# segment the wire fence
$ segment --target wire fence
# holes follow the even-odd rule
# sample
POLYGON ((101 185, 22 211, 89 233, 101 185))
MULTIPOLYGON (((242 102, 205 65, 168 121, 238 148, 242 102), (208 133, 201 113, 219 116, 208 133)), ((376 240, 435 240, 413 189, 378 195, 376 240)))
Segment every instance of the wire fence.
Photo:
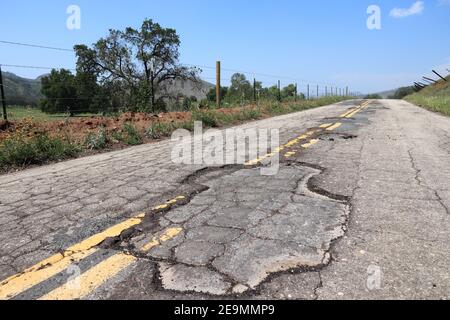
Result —
MULTIPOLYGON (((348 87, 344 88, 340 86, 328 83, 324 83, 302 79, 285 75, 281 75, 252 71, 248 71, 230 68, 221 68, 221 74, 220 81, 224 84, 230 84, 232 76, 237 73, 244 75, 248 80, 249 84, 259 82, 267 88, 273 87, 282 88, 292 84, 296 86, 296 91, 298 96, 302 96, 308 99, 314 99, 326 96, 342 96, 349 95, 356 96, 360 93, 350 91, 348 87)), ((194 67, 200 70, 200 79, 210 83, 210 89, 215 86, 214 82, 217 80, 216 71, 216 66, 212 66, 187 63, 180 63, 180 65, 187 67, 194 67)), ((47 71, 64 69, 76 73, 76 69, 72 67, 50 66, 12 64, 8 64, 0 62, 0 67, 6 71, 12 71, 16 69, 45 70, 47 71)), ((12 46, 16 46, 53 51, 76 53, 73 49, 64 48, 39 44, 34 44, 10 41, 0 40, 0 44, 12 46)), ((81 101, 89 99, 85 97, 78 97, 76 98, 55 98, 46 100, 65 100, 63 101, 77 100, 81 101)), ((5 103, 11 103, 11 99, 0 97, 0 102, 5 103)), ((4 83, 0 84, 2 89, 12 89, 12 87, 4 83)), ((71 110, 75 113, 83 110, 71 110)))

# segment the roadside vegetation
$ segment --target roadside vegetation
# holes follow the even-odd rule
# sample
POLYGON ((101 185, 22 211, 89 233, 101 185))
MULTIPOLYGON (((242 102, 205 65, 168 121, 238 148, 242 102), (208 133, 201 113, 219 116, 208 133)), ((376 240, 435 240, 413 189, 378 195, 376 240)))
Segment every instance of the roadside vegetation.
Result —
POLYGON ((266 87, 260 82, 251 83, 244 74, 236 73, 230 78, 230 86, 221 88, 222 101, 220 109, 216 107, 215 87, 208 86, 202 100, 190 95, 184 96, 178 92, 170 92, 166 89, 174 81, 187 81, 195 84, 204 85, 199 76, 201 69, 180 64, 179 59, 180 38, 174 29, 164 28, 147 18, 138 29, 110 30, 108 34, 90 46, 81 44, 74 47, 77 62, 75 72, 63 69, 53 70, 47 75, 40 77, 41 85, 39 108, 14 106, 8 108, 9 122, 0 121, 0 171, 4 172, 105 151, 138 145, 169 137, 177 129, 193 130, 195 121, 201 121, 204 128, 214 128, 235 125, 245 122, 304 110, 345 100, 350 97, 328 97, 306 100, 304 94, 297 92, 296 84, 288 84, 283 89, 276 86, 266 87))
POLYGON ((440 81, 417 92, 407 96, 404 99, 409 102, 422 107, 431 111, 438 112, 448 116, 450 116, 450 76, 447 78, 448 82, 440 81))
POLYGON ((47 163, 53 161, 58 161, 75 157, 79 155, 82 150, 81 146, 64 137, 51 137, 44 133, 42 133, 30 138, 28 138, 22 135, 17 135, 7 138, 1 143, 0 150, 0 165, 3 170, 14 167, 25 167, 31 165, 38 165, 47 163))
POLYGON ((120 116, 90 117, 81 119, 69 118, 62 120, 44 121, 40 120, 36 121, 31 118, 27 118, 20 121, 12 122, 8 128, 0 131, 0 172, 18 170, 35 165, 39 165, 122 148, 129 146, 134 146, 170 137, 175 130, 182 129, 193 131, 195 121, 201 121, 204 128, 217 128, 240 124, 246 122, 309 109, 342 101, 351 97, 324 97, 319 99, 307 101, 306 100, 278 102, 268 101, 262 101, 256 105, 250 105, 242 107, 215 109, 217 108, 197 109, 190 112, 161 114, 157 117, 150 117, 144 114, 137 113, 135 114, 125 113, 120 116))

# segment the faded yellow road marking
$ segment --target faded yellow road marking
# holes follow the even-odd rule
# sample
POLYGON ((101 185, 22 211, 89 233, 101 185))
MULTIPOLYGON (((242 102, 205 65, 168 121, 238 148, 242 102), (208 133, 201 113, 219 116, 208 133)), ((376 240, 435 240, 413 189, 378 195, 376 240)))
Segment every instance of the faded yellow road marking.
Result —
POLYGON ((320 128, 325 129, 331 126, 332 124, 333 123, 330 123, 326 124, 322 124, 320 127, 320 128))
POLYGON ((114 276, 137 260, 135 257, 121 253, 119 253, 110 257, 96 265, 78 277, 69 281, 65 284, 40 298, 39 300, 70 300, 79 299, 86 296, 91 292, 99 287, 109 279, 114 276))
POLYGON ((297 152, 287 152, 285 155, 285 157, 288 157, 286 158, 294 156, 296 153, 297 152))
POLYGON ((80 261, 96 252, 98 249, 92 249, 90 250, 76 253, 69 257, 63 257, 62 254, 60 260, 56 259, 56 255, 42 262, 41 267, 30 271, 31 269, 26 270, 20 275, 4 281, 0 288, 0 299, 10 299, 44 281, 61 272, 72 264, 80 261))
POLYGON ((367 106, 372 102, 369 100, 367 101, 365 101, 358 107, 350 110, 340 116, 342 118, 350 118, 367 106))
POLYGON ((153 238, 152 241, 142 247, 141 250, 143 252, 147 252, 151 250, 153 248, 160 245, 162 243, 170 240, 176 237, 182 230, 182 228, 171 228, 166 231, 163 235, 158 238, 153 238))
POLYGON ((335 124, 325 130, 329 131, 332 131, 338 128, 343 124, 341 123, 337 123, 335 124))
POLYGON ((301 141, 306 139, 312 135, 321 130, 311 130, 307 132, 279 147, 275 149, 274 150, 273 152, 260 157, 249 161, 245 163, 246 166, 250 166, 255 165, 259 163, 268 158, 270 158, 278 154, 285 149, 288 148, 292 147, 296 145, 301 141))
MULTIPOLYGON (((95 252, 92 248, 99 245, 108 238, 116 237, 126 230, 140 224, 145 217, 145 213, 141 213, 136 216, 111 227, 80 242, 68 248, 62 253, 56 254, 19 273, 12 276, 0 282, 0 299, 6 299, 11 298, 32 287, 46 280, 67 268, 71 263, 80 261, 95 252)), ((179 196, 167 202, 166 207, 179 201, 187 198, 184 196, 179 196)), ((160 206, 153 208, 154 211, 160 206)))
MULTIPOLYGON (((134 257, 123 253, 119 253, 101 262, 78 277, 71 280, 62 286, 41 297, 40 300, 71 300, 83 298, 115 276, 121 271, 129 266, 138 259, 134 257), (75 286, 79 284, 78 288, 75 286)), ((153 238, 152 241, 145 245, 139 250, 142 252, 147 252, 163 243, 172 239, 182 232, 183 228, 170 228, 158 237, 153 238)))
POLYGON ((154 207, 153 210, 160 210, 168 208, 169 206, 177 203, 178 201, 186 199, 186 197, 184 196, 179 196, 171 200, 169 200, 164 204, 154 207))
POLYGON ((302 145, 303 148, 308 148, 314 145, 320 141, 316 139, 314 139, 312 140, 311 141, 307 143, 302 145))
POLYGON ((70 252, 78 252, 87 250, 94 247, 98 245, 108 238, 116 237, 120 235, 124 231, 137 225, 141 224, 144 215, 140 215, 130 219, 109 228, 104 231, 94 235, 87 239, 71 247, 70 247, 65 251, 70 252))

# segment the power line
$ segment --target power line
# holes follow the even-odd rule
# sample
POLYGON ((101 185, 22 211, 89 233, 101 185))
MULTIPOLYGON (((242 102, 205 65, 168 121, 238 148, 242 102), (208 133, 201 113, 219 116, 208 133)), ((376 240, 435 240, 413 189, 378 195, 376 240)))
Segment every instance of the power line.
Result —
POLYGON ((23 46, 36 48, 54 50, 70 52, 74 52, 74 50, 72 49, 61 48, 55 47, 46 46, 33 44, 29 44, 25 43, 15 42, 0 40, 0 43, 8 44, 13 45, 23 46))
MULTIPOLYGON (((300 79, 292 77, 278 75, 247 71, 232 69, 222 68, 223 71, 228 72, 240 73, 249 75, 265 77, 277 79, 281 79, 299 82, 302 83, 306 83, 311 82, 305 79, 300 79)), ((24 43, 0 40, 0 43, 22 46, 37 48, 62 51, 71 52, 75 51, 72 49, 62 48, 50 46, 24 43)), ((188 63, 181 63, 181 65, 193 67, 197 67, 202 69, 206 69, 215 70, 215 67, 211 66, 190 64, 188 63)), ((52 68, 40 67, 36 69, 54 69, 52 68)), ((317 84, 322 85, 330 85, 325 83, 316 82, 317 84)), ((70 70, 75 70, 73 69, 67 69, 70 70)))
POLYGON ((16 68, 23 68, 36 69, 53 70, 53 69, 58 70, 64 69, 72 71, 76 71, 76 69, 69 68, 65 68, 47 67, 39 66, 21 65, 16 65, 4 64, 0 64, 0 66, 16 68))

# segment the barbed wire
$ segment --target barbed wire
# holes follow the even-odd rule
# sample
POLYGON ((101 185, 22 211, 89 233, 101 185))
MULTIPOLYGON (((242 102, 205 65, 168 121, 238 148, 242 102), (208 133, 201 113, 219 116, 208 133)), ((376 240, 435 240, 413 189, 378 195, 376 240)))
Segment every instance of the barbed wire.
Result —
POLYGON ((37 66, 23 65, 5 64, 1 64, 0 62, 0 66, 3 67, 22 68, 36 69, 49 70, 61 70, 63 69, 71 71, 75 71, 77 70, 72 68, 58 67, 51 67, 37 66))
MULTIPOLYGON (((239 73, 250 76, 255 77, 257 76, 282 80, 286 80, 293 81, 297 82, 301 84, 314 83, 323 86, 332 86, 331 84, 303 79, 287 76, 271 74, 252 71, 247 71, 235 69, 227 68, 221 68, 221 72, 239 73)), ((27 43, 10 41, 0 40, 0 43, 11 45, 23 46, 28 47, 43 49, 62 51, 71 52, 76 52, 72 49, 65 48, 50 46, 39 44, 31 44, 27 43)), ((217 68, 215 66, 201 65, 186 63, 181 62, 180 64, 184 66, 200 68, 201 69, 215 70, 217 68)), ((31 68, 38 69, 64 69, 74 71, 77 69, 69 68, 60 68, 38 67, 30 66, 31 68)), ((25 68, 27 66, 5 65, 4 66, 25 68)), ((225 81, 229 81, 231 79, 225 79, 225 81)))
POLYGON ((0 43, 14 45, 30 47, 43 49, 56 50, 61 51, 74 52, 74 50, 73 49, 69 49, 54 47, 47 46, 34 44, 30 44, 18 42, 14 42, 10 41, 0 40, 0 43))

